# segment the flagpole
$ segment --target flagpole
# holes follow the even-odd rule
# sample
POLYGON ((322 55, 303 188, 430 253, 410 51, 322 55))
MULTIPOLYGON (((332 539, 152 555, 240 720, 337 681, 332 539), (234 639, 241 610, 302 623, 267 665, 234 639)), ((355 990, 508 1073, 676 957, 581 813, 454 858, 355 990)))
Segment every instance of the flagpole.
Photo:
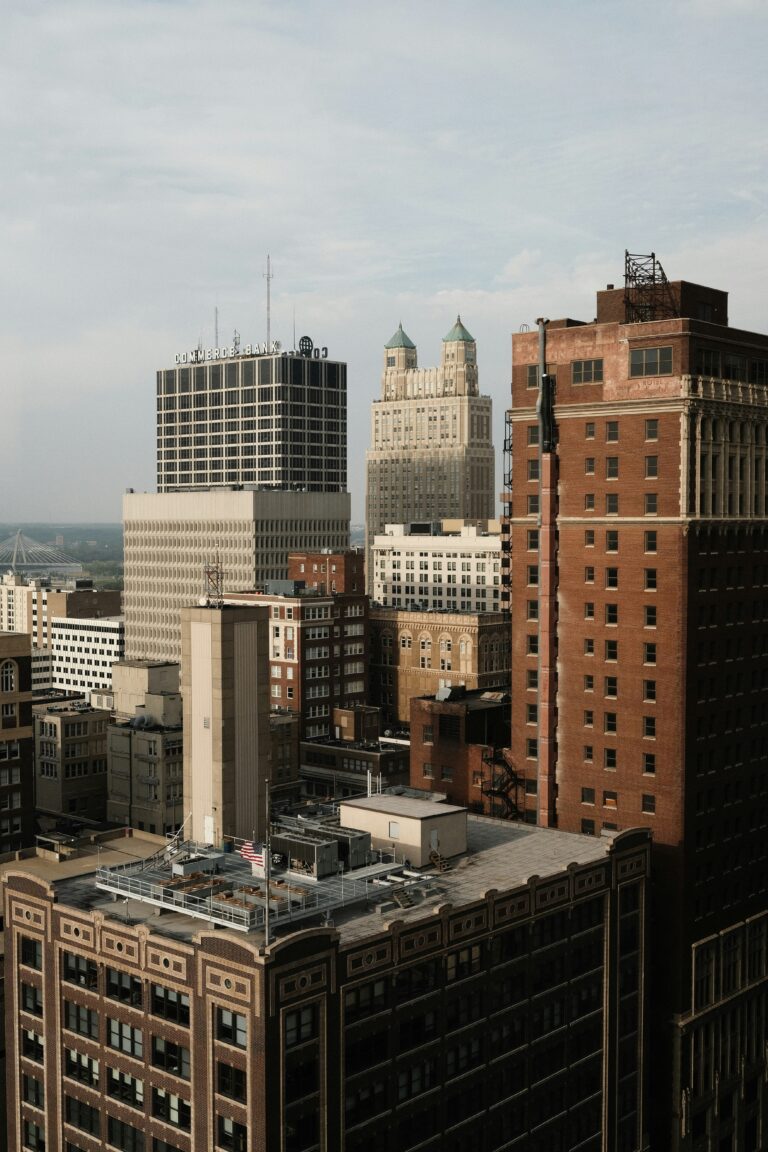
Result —
POLYGON ((266 823, 264 848, 265 852, 266 905, 265 908, 265 948, 270 945, 269 930, 270 877, 271 863, 270 830, 270 782, 268 778, 266 781, 266 823))

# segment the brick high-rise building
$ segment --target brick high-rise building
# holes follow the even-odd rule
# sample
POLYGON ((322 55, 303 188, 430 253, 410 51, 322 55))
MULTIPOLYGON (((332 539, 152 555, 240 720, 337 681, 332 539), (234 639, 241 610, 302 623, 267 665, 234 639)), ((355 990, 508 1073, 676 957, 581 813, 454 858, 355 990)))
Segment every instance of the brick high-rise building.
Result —
POLYGON ((381 399, 373 403, 370 448, 367 453, 366 538, 369 592, 372 588, 371 551, 374 536, 384 531, 385 524, 448 519, 492 519, 494 512, 494 454, 491 425, 491 398, 479 394, 476 343, 459 318, 443 340, 440 367, 418 368, 416 346, 400 327, 386 345, 381 399))
POLYGON ((31 638, 28 634, 0 631, 0 854, 17 850, 31 845, 35 833, 34 804, 34 734, 32 712, 32 673, 31 638))
POLYGON ((626 287, 598 292, 596 321, 542 321, 539 331, 513 337, 512 408, 507 421, 514 477, 510 506, 513 606, 512 736, 514 769, 537 783, 540 822, 586 833, 644 825, 653 829, 658 899, 655 916, 659 963, 655 993, 658 1148, 764 1148, 768 1102, 765 1092, 766 1053, 754 1030, 763 1031, 768 993, 768 771, 768 488, 768 337, 728 327, 726 293, 683 282, 668 283, 654 258, 640 263, 628 256, 626 287))

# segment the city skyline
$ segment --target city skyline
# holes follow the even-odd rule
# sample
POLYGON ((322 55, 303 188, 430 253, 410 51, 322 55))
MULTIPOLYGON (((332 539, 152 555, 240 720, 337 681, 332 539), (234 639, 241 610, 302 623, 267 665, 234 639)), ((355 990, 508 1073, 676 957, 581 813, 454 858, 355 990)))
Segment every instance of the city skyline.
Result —
POLYGON ((70 6, 10 4, 6 14, 5 118, 0 131, 7 168, 0 234, 4 252, 0 325, 4 350, 5 514, 20 520, 77 519, 116 522, 123 488, 154 489, 152 434, 154 374, 184 348, 213 345, 215 307, 222 341, 239 329, 244 343, 266 339, 266 255, 272 255, 272 336, 292 348, 294 327, 349 364, 349 479, 354 521, 362 521, 369 403, 377 395, 383 346, 400 321, 420 348, 435 347, 459 311, 476 338, 483 389, 495 400, 493 439, 499 448, 509 387, 510 335, 548 308, 589 321, 595 284, 620 281, 623 249, 658 252, 668 275, 728 288, 735 325, 760 330, 763 298, 761 255, 768 234, 761 142, 767 83, 760 59, 768 13, 750 0, 685 0, 665 5, 552 4, 545 35, 533 3, 423 6, 267 4, 98 4, 85 0, 70 6))

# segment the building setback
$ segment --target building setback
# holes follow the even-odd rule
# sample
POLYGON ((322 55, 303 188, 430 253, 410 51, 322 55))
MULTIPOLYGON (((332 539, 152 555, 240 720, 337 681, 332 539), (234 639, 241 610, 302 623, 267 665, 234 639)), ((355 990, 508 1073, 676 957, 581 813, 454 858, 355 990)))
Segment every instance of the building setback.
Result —
POLYGON ((679 1149, 765 1146, 765 1052, 753 1035, 765 1028, 768 879, 768 779, 766 775, 768 655, 768 472, 768 337, 728 327, 727 293, 683 282, 667 283, 656 261, 644 285, 628 256, 626 287, 598 292, 595 322, 543 321, 541 332, 513 336, 512 409, 508 417, 514 480, 509 508, 512 544, 512 756, 514 769, 538 790, 539 822, 591 834, 643 824, 653 830, 658 890, 655 918, 659 948, 654 990, 657 1147, 679 1149))
MULTIPOLYGON (((346 873, 331 925, 316 915, 265 945, 263 930, 215 929, 184 910, 205 900, 199 876, 167 875, 169 913, 132 898, 129 913, 114 895, 128 877, 145 886, 162 866, 126 839, 113 876, 103 864, 94 885, 95 856, 68 864, 69 880, 35 860, 4 875, 6 1036, 8 1056, 9 1152, 46 1145, 55 1149, 110 1146, 141 1152, 262 1152, 344 1148, 346 1152, 493 1152, 500 1149, 645 1150, 644 954, 648 833, 593 839, 469 818, 467 867, 433 874, 416 883, 399 871, 401 892, 367 886, 373 905, 354 895, 354 873, 346 873)), ((226 854, 207 886, 238 883, 254 894, 251 868, 236 854, 226 854)), ((336 876, 312 885, 317 894, 338 883, 336 876)), ((423 804, 433 825, 441 805, 423 804)), ((203 869, 211 863, 200 854, 189 863, 203 869)), ((391 816, 381 809, 382 830, 386 836, 391 816)), ((413 823, 412 801, 399 826, 413 823)))
POLYGON ((488 519, 494 515, 494 451, 492 441, 492 399, 479 395, 476 342, 459 319, 443 340, 440 367, 419 369, 416 347, 400 327, 385 347, 381 400, 374 401, 371 425, 371 446, 366 455, 366 548, 369 592, 373 583, 371 553, 374 537, 383 532, 386 524, 433 521, 449 518, 488 519))

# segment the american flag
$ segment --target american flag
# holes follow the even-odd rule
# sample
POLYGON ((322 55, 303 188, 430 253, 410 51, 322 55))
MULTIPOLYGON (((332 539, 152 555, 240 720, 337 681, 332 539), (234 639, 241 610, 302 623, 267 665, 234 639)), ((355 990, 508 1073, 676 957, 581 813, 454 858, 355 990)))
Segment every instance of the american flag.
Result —
POLYGON ((238 853, 244 858, 257 866, 264 867, 265 863, 265 854, 263 844, 256 844, 252 841, 244 841, 238 853))

